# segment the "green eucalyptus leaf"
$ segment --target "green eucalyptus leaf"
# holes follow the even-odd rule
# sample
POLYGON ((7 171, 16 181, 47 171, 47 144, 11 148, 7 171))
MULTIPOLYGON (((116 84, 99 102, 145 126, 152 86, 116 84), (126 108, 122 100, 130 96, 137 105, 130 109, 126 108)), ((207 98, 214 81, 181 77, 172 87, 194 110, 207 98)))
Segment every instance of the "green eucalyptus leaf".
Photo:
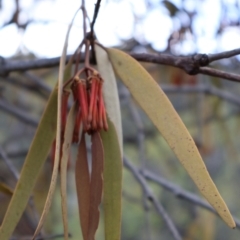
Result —
POLYGON ((39 174, 42 167, 47 157, 56 134, 56 127, 57 105, 57 88, 55 88, 49 98, 47 105, 40 122, 31 145, 23 166, 20 177, 15 189, 4 218, 0 230, 0 239, 3 240, 9 240, 9 239, 26 207, 30 196, 39 174))
POLYGON ((135 99, 149 117, 165 139, 184 167, 191 177, 202 194, 215 209, 222 218, 231 228, 235 228, 235 223, 228 208, 211 178, 193 140, 184 124, 167 97, 159 86, 150 75, 137 61, 127 54, 117 49, 107 49, 110 60, 116 73, 127 87, 135 99))
POLYGON ((122 127, 121 116, 120 105, 117 86, 116 79, 112 66, 112 65, 109 60, 108 56, 105 50, 100 47, 99 45, 95 44, 95 48, 97 61, 97 66, 100 73, 104 81, 103 88, 103 95, 107 114, 110 119, 113 123, 117 132, 121 152, 123 155, 123 144, 122 127))
MULTIPOLYGON (((0 230, 0 240, 8 240, 12 234, 26 207, 30 196, 40 172, 46 160, 50 150, 53 142, 56 136, 57 114, 57 107, 58 89, 56 85, 50 96, 43 114, 30 147, 22 168, 20 177, 17 184, 2 223, 0 230)), ((65 68, 65 72, 64 81, 67 81, 70 77, 70 76, 72 65, 72 61, 70 61, 65 68)))
POLYGON ((121 151, 119 145, 117 133, 113 123, 108 119, 108 124, 109 128, 107 132, 101 130, 101 136, 103 144, 104 152, 104 172, 103 176, 104 182, 103 187, 104 185, 103 198, 104 215, 105 229, 105 240, 120 240, 121 236, 121 209, 122 187, 122 162, 121 151))

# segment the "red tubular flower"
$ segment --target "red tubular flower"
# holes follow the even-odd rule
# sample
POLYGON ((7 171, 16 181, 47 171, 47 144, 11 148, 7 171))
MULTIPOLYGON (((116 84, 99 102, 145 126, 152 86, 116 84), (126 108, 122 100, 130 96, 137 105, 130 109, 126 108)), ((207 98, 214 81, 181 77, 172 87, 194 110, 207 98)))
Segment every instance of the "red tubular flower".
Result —
POLYGON ((103 100, 102 102, 102 106, 103 112, 102 111, 103 121, 103 128, 106 132, 108 129, 108 125, 107 121, 106 112, 103 100))
POLYGON ((103 97, 102 88, 103 84, 103 80, 101 78, 99 82, 98 97, 99 101, 98 106, 98 114, 99 118, 98 122, 98 126, 100 129, 104 129, 106 132, 108 129, 108 125, 107 120, 105 107, 103 97))
POLYGON ((94 104, 96 95, 96 91, 97 83, 96 78, 91 78, 90 81, 91 81, 90 86, 91 86, 90 93, 90 102, 89 109, 88 122, 90 123, 92 122, 93 112, 94 104))
POLYGON ((94 79, 95 84, 95 88, 93 94, 92 92, 93 98, 93 103, 92 118, 92 129, 95 130, 97 129, 98 121, 98 94, 99 83, 99 79, 95 78, 97 79, 94 79))
POLYGON ((98 105, 98 127, 99 129, 103 129, 103 117, 104 105, 102 93, 102 86, 103 82, 100 80, 99 84, 98 93, 98 100, 99 98, 98 105))
POLYGON ((72 143, 78 143, 79 141, 79 132, 82 120, 81 122, 81 110, 79 106, 79 104, 77 104, 77 113, 76 115, 74 128, 73 135, 72 143))
POLYGON ((79 105, 81 108, 81 114, 83 125, 83 129, 86 133, 87 130, 89 130, 88 119, 88 102, 87 93, 86 84, 85 80, 81 79, 76 82, 77 93, 78 91, 77 97, 79 104, 79 105))

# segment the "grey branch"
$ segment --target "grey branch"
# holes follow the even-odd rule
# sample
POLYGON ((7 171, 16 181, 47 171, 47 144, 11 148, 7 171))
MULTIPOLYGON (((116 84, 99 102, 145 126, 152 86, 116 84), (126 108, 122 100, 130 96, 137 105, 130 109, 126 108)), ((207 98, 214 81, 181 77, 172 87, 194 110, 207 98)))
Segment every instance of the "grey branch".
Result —
POLYGON ((9 104, 9 103, 5 101, 0 99, 0 109, 14 116, 21 121, 31 126, 36 127, 38 125, 38 121, 30 116, 25 112, 14 106, 9 104))
POLYGON ((216 96, 230 103, 240 106, 240 99, 237 95, 221 89, 215 88, 217 87, 207 85, 205 84, 201 84, 193 86, 186 85, 180 86, 176 86, 164 84, 161 84, 160 86, 165 93, 204 93, 210 95, 216 96))
POLYGON ((19 180, 19 173, 18 171, 13 164, 10 159, 9 159, 7 154, 1 145, 0 146, 0 155, 3 160, 11 172, 17 182, 18 178, 19 180))
MULTIPOLYGON (((218 216, 219 216, 217 212, 204 200, 195 194, 191 193, 172 183, 159 175, 153 173, 147 170, 142 170, 141 172, 142 176, 143 176, 147 179, 158 184, 165 189, 171 192, 177 197, 181 199, 189 201, 191 203, 206 209, 214 213, 218 216)), ((239 230, 240 228, 240 220, 235 217, 234 218, 234 219, 236 223, 236 226, 239 230)))
POLYGON ((41 78, 36 75, 33 75, 35 74, 29 72, 25 72, 23 75, 34 83, 35 86, 43 90, 47 93, 50 94, 52 90, 51 87, 50 87, 46 84, 45 84, 41 78))
MULTIPOLYGON (((230 92, 217 88, 213 86, 204 84, 194 85, 195 86, 188 85, 176 86, 168 84, 160 84, 160 86, 165 93, 168 94, 175 93, 179 94, 179 93, 183 94, 188 93, 204 93, 206 94, 215 96, 222 99, 223 100, 236 105, 236 106, 240 106, 240 100, 239 96, 230 92)), ((124 97, 126 97, 126 93, 122 91, 120 91, 120 99, 124 97)))
POLYGON ((144 177, 139 173, 138 169, 134 167, 130 161, 125 157, 123 159, 125 167, 130 170, 136 179, 140 184, 144 193, 148 199, 152 202, 160 216, 162 217, 169 229, 175 240, 181 240, 182 238, 179 233, 176 227, 162 205, 161 204, 157 199, 153 193, 151 189, 148 185, 144 177))
POLYGON ((240 54, 240 48, 236 49, 220 53, 214 54, 209 54, 208 57, 209 63, 217 60, 228 58, 235 56, 240 54))
MULTIPOLYGON (((64 234, 54 234, 56 235, 52 235, 43 237, 40 236, 35 238, 37 239, 35 240, 45 240, 56 239, 61 238, 61 240, 64 236, 64 234)), ((32 238, 30 235, 29 237, 27 236, 23 239, 27 240, 32 240, 32 238)), ((14 238, 14 237, 9 240, 19 240, 19 236, 18 238, 14 238)), ((73 237, 70 235, 72 234, 67 235, 69 236, 69 238, 73 237)), ((22 239, 24 238, 20 238, 22 239)))

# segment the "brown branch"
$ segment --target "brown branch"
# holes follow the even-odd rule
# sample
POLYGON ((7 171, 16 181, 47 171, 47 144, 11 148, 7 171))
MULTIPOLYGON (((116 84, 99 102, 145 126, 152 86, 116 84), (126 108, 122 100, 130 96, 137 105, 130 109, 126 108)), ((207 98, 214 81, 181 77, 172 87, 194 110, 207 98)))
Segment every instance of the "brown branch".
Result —
POLYGON ((200 69, 199 67, 198 73, 204 74, 205 75, 217 77, 225 79, 236 82, 240 82, 240 75, 232 73, 229 73, 219 70, 207 67, 201 67, 200 69))
MULTIPOLYGON (((239 54, 239 48, 234 50, 217 54, 208 55, 204 54, 196 54, 192 56, 175 56, 167 54, 154 54, 144 53, 140 54, 136 53, 129 53, 132 57, 139 61, 145 62, 149 62, 159 64, 171 66, 179 68, 183 70, 190 75, 194 75, 199 73, 207 75, 215 76, 223 78, 231 81, 240 82, 240 76, 236 74, 228 73, 218 70, 210 68, 203 68, 211 62, 224 58, 234 56, 234 54, 239 54)), ((0 76, 6 75, 13 71, 24 71, 32 69, 49 68, 58 66, 60 58, 45 59, 29 60, 25 61, 19 60, 21 61, 16 60, 10 61, 2 58, 0 62, 0 76)), ((71 55, 68 55, 66 61, 70 59, 71 55)), ((84 60, 81 55, 80 61, 83 62, 84 60)))
MULTIPOLYGON (((6 60, 2 58, 0 62, 0 76, 3 76, 8 74, 13 71, 23 71, 37 69, 50 68, 59 66, 60 57, 55 57, 57 58, 51 58, 28 60, 6 60)), ((66 62, 68 62, 72 56, 73 55, 68 55, 66 58, 66 62)), ((81 60, 79 61, 83 62, 83 58, 81 55, 81 60)))
POLYGON ((91 35, 93 38, 94 32, 94 25, 96 21, 99 11, 101 3, 101 0, 98 0, 96 4, 95 5, 94 13, 92 22, 91 23, 91 35))
POLYGON ((217 60, 228 58, 235 56, 240 54, 240 48, 239 48, 237 49, 236 49, 220 53, 214 54, 209 54, 208 57, 209 63, 210 63, 217 60))
POLYGON ((83 32, 84 40, 86 38, 87 30, 86 22, 87 16, 87 14, 85 6, 85 0, 82 0, 82 5, 81 6, 83 17, 83 32))

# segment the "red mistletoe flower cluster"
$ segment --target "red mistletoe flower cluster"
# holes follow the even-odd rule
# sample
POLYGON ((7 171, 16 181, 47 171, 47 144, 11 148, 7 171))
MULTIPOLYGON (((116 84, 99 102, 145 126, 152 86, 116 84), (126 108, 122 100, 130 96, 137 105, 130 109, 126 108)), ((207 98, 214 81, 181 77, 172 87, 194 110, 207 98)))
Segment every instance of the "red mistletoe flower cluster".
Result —
POLYGON ((104 103, 102 93, 103 80, 98 73, 94 72, 91 76, 89 76, 87 80, 81 79, 77 76, 75 77, 71 86, 72 92, 77 105, 77 114, 76 116, 73 137, 73 142, 79 142, 79 130, 82 122, 82 128, 83 132, 87 132, 90 134, 95 131, 98 131, 103 129, 106 131, 108 128, 105 106, 104 103))
MULTIPOLYGON (((73 95, 74 100, 76 103, 76 115, 72 143, 79 143, 79 134, 81 127, 84 133, 92 134, 93 132, 103 130, 107 131, 108 127, 106 112, 102 92, 103 80, 99 74, 95 71, 91 71, 92 73, 87 79, 83 79, 79 78, 80 73, 75 76, 71 82, 71 88, 73 95)), ((66 123, 68 108, 68 101, 70 92, 66 90, 63 90, 62 101, 62 114, 61 118, 62 122, 61 135, 61 142, 63 145, 64 138, 64 134, 66 123)), ((53 166, 54 162, 56 142, 54 141, 52 148, 51 158, 53 166)), ((61 146, 61 157, 62 155, 62 144, 61 146)), ((78 72, 82 72, 82 70, 78 72)))

